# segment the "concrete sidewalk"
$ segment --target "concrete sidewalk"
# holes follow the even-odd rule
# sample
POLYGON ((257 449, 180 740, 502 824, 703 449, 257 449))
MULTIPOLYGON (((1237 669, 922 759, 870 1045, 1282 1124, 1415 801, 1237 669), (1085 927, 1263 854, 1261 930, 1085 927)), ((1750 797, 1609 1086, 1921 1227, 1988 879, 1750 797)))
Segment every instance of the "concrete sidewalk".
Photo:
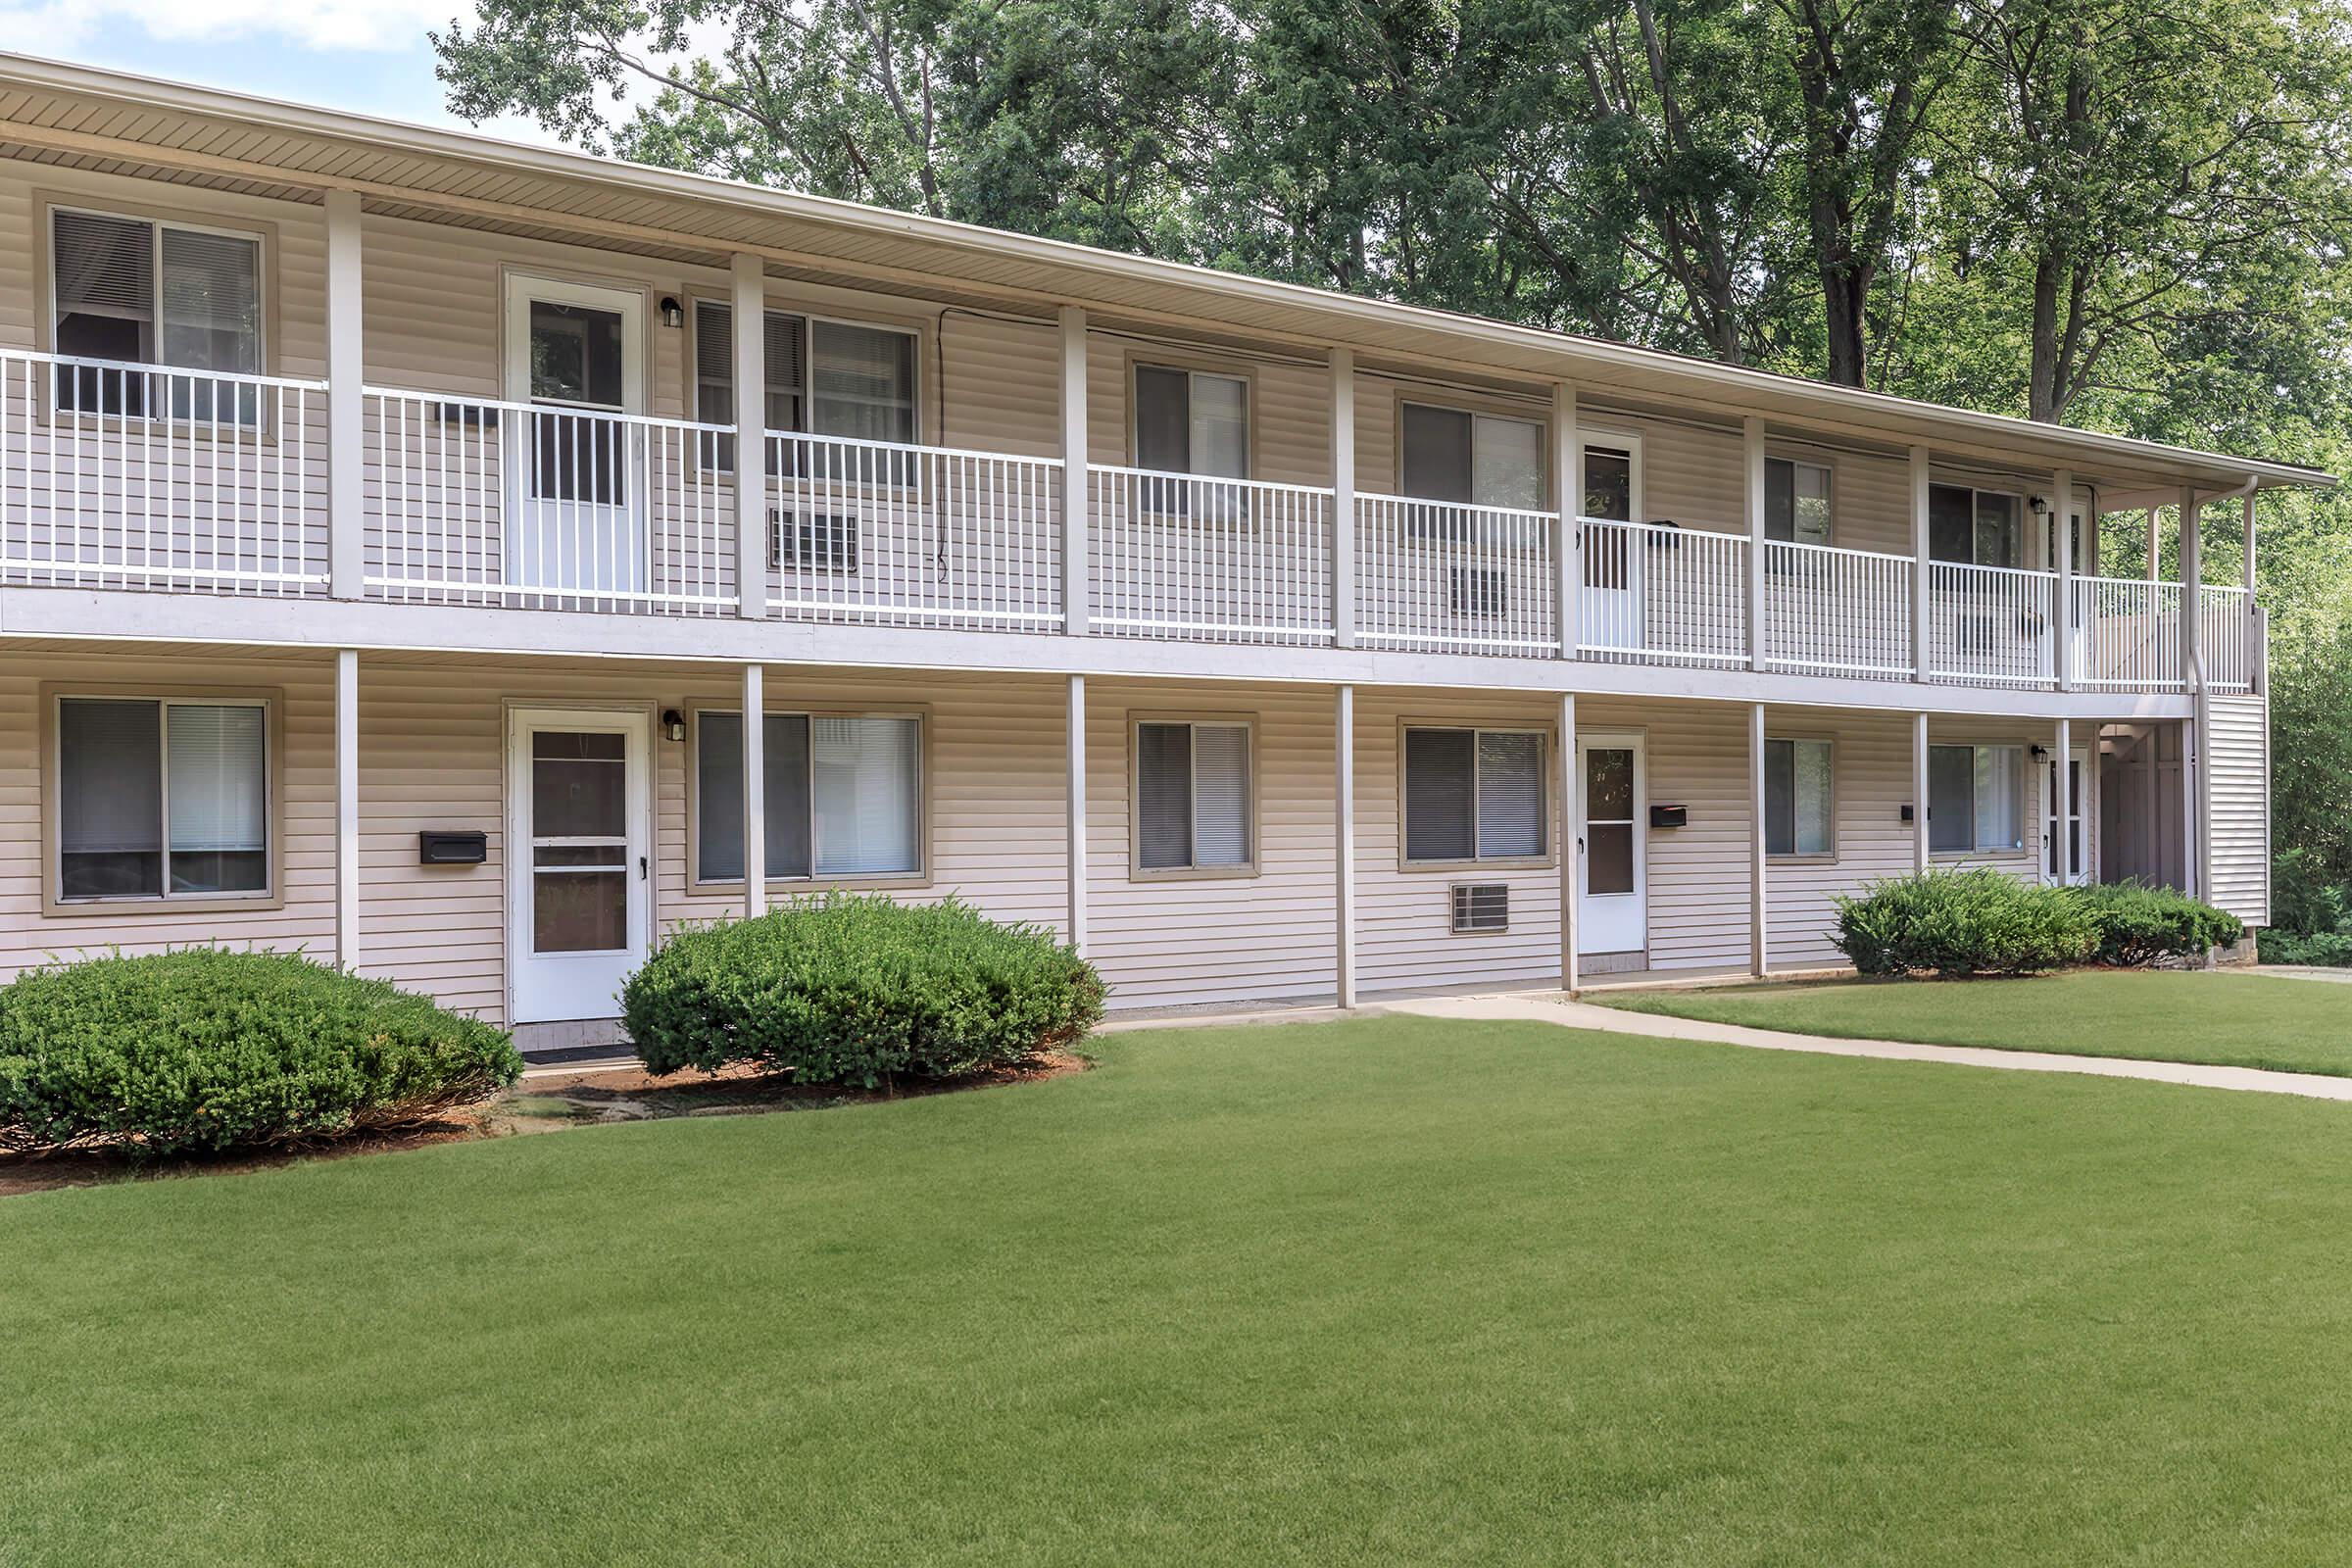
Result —
POLYGON ((2229 1066, 1816 1036, 1628 1011, 1570 1001, 1557 995, 1528 995, 1386 1002, 1363 1010, 1445 1018, 1501 1021, 1531 1021, 1622 1034, 1828 1054, 1960 1064, 2014 1071, 2066 1072, 2229 1090, 2280 1094, 2352 1102, 2352 1078, 2229 1066))

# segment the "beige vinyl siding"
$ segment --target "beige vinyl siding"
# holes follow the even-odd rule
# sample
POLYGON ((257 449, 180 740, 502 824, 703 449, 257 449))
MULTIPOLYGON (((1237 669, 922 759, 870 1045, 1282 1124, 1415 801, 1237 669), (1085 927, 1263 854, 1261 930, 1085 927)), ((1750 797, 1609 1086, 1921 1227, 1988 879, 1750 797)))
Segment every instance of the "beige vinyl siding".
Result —
POLYGON ((1836 897, 1856 894, 1870 881, 1908 874, 1913 864, 1911 826, 1901 815, 1912 797, 1911 722, 1906 715, 1771 708, 1767 715, 1767 734, 1772 739, 1828 740, 1832 747, 1834 840, 1830 857, 1773 858, 1766 867, 1768 960, 1773 968, 1833 966, 1845 961, 1833 943, 1836 897))
POLYGON ((1651 968, 1739 968, 1749 962, 1748 855, 1753 836, 1748 803, 1747 713, 1743 706, 1725 704, 1604 704, 1579 701, 1578 728, 1589 733, 1616 727, 1640 727, 1645 736, 1646 797, 1651 805, 1680 804, 1689 807, 1689 825, 1676 829, 1639 828, 1647 833, 1648 949, 1651 968))
POLYGON ((1060 337, 1057 325, 1008 319, 952 309, 941 316, 938 353, 941 442, 951 447, 1033 457, 1060 458, 1060 337))
POLYGON ((2262 695, 2211 697, 2208 704, 2209 734, 2205 747, 2205 797, 2210 843, 2211 902, 2258 928, 2270 921, 2269 720, 2267 698, 2262 695))

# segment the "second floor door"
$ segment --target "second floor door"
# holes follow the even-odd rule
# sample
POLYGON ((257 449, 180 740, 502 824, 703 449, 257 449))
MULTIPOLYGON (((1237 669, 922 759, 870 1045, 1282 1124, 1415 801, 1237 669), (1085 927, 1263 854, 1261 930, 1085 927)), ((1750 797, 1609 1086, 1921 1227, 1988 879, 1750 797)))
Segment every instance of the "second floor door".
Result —
POLYGON ((502 566, 509 585, 579 595, 634 595, 647 590, 650 572, 640 428, 624 416, 644 410, 643 297, 635 292, 513 274, 508 278, 506 367, 509 402, 530 406, 514 416, 519 428, 507 441, 509 524, 502 566))

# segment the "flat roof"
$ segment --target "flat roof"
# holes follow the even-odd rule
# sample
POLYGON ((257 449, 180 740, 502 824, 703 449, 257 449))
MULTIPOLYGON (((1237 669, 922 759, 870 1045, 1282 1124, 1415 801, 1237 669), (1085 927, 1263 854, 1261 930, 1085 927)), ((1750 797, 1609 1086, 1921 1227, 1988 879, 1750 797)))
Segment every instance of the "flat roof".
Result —
POLYGON ((182 181, 312 201, 334 188, 357 190, 369 210, 516 233, 592 234, 633 250, 706 263, 747 250, 779 267, 828 269, 909 284, 925 279, 1040 308, 1061 303, 1152 318, 1183 318, 1202 328, 1446 362, 1499 375, 1555 380, 1649 402, 1799 420, 1810 428, 1878 442, 1918 445, 2142 485, 2188 483, 2201 489, 2333 484, 2333 475, 2311 466, 2194 449, 1994 415, 1428 307, 1405 305, 679 171, 11 53, 0 53, 0 140, 46 162, 85 169, 158 169, 182 181))

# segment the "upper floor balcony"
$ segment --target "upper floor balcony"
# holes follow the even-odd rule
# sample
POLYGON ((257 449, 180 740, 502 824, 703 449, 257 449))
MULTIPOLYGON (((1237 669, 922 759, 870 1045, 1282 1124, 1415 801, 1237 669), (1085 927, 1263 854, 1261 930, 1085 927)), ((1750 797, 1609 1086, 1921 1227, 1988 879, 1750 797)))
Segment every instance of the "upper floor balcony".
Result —
MULTIPOLYGON (((1922 456, 1913 458, 1913 551, 1897 553, 1777 537, 1759 426, 1747 431, 1743 515, 1638 519, 1631 487, 1586 481, 1580 501, 1611 516, 1193 473, 1087 460, 999 452, 621 413, 547 399, 510 399, 0 351, 0 573, 7 584, 684 617, 746 617, 940 632, 989 631, 1674 666, 1856 680, 2130 693, 2254 689, 2263 656, 2260 618, 2245 588, 2099 575, 2064 560, 2040 568, 1941 558, 1922 456)), ((2012 504, 2013 554, 2032 554, 2030 518, 2012 504)))

